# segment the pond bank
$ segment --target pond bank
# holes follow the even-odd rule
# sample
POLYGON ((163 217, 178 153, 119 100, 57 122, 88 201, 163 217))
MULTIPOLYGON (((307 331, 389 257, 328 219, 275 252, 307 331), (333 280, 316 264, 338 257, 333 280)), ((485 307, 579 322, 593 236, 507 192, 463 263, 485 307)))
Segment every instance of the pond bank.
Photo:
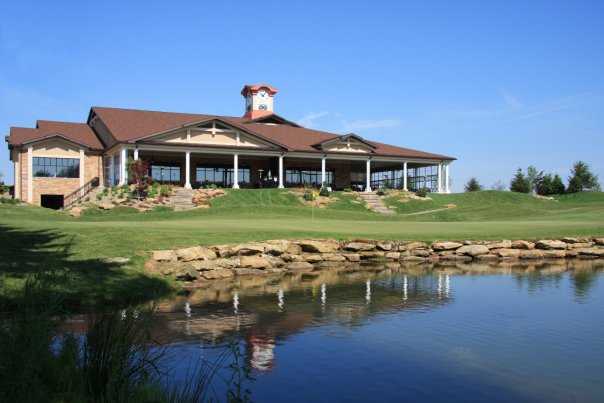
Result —
POLYGON ((498 263, 502 262, 515 263, 571 259, 595 259, 604 258, 604 238, 566 237, 561 239, 533 240, 469 241, 441 241, 432 243, 366 240, 340 241, 332 239, 277 240, 230 245, 196 246, 181 249, 153 251, 151 259, 144 265, 147 271, 186 282, 188 286, 200 286, 210 281, 232 279, 236 277, 278 275, 289 273, 307 273, 318 269, 343 268, 350 270, 362 270, 366 264, 385 263, 402 265, 424 263, 447 266, 468 262, 498 263))

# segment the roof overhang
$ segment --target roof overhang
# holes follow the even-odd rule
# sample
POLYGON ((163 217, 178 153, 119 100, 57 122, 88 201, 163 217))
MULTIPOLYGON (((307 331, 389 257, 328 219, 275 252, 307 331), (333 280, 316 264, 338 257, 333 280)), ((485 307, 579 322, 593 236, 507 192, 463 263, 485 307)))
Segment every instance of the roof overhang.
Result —
POLYGON ((91 148, 90 146, 80 142, 71 139, 60 133, 49 133, 51 134, 46 134, 40 137, 28 140, 21 143, 20 146, 32 145, 37 143, 56 138, 62 139, 63 140, 74 145, 87 149, 91 148))

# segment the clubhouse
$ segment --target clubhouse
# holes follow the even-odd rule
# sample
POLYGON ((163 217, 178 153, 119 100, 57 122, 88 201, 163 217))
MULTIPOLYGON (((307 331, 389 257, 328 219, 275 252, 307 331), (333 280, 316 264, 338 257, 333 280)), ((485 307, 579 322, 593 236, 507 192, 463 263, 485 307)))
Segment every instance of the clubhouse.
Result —
POLYGON ((51 207, 60 207, 100 186, 112 186, 128 184, 127 160, 143 159, 149 163, 149 174, 154 181, 192 188, 213 184, 222 187, 243 188, 313 186, 324 184, 335 189, 350 189, 369 192, 381 186, 413 190, 427 188, 434 192, 450 192, 449 165, 455 158, 371 141, 353 133, 341 135, 307 128, 274 113, 274 100, 278 89, 266 84, 244 85, 241 93, 246 102, 245 115, 238 117, 99 107, 91 107, 86 123, 79 123, 38 120, 35 128, 12 127, 6 139, 15 171, 15 197, 33 204, 51 207))

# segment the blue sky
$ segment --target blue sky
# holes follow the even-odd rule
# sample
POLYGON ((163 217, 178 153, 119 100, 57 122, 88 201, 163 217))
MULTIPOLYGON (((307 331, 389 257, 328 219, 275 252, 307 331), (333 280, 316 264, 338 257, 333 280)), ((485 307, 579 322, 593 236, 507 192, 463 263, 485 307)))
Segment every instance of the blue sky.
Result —
MULTIPOLYGON (((604 181, 604 1, 518 1, 416 2, 382 1, 360 2, 293 1, 233 2, 113 2, 11 1, 0 4, 0 133, 7 134, 10 126, 32 127, 37 119, 84 121, 91 105, 235 115, 243 114, 244 102, 239 92, 244 83, 267 82, 279 88, 275 109, 279 114, 314 128, 343 133, 353 131, 369 139, 456 156, 459 160, 452 165, 453 188, 460 191, 469 177, 475 176, 488 187, 498 180, 508 183, 516 168, 531 165, 566 176, 574 160, 586 160, 604 181)), ((13 183, 7 148, 0 146, 0 169, 7 183, 13 183)))

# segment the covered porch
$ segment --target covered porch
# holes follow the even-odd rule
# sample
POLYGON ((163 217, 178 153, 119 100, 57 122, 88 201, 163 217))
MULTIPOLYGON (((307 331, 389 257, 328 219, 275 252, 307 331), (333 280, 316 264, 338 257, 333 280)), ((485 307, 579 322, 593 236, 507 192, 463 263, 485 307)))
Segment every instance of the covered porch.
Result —
POLYGON ((142 146, 135 147, 123 147, 112 154, 105 156, 106 186, 122 185, 128 182, 128 175, 126 161, 130 159, 141 159, 149 163, 149 175, 155 182, 171 184, 188 188, 197 188, 210 186, 238 188, 297 187, 304 186, 319 187, 324 184, 335 190, 349 189, 370 192, 380 187, 402 189, 412 191, 426 188, 433 192, 450 192, 450 184, 449 161, 422 161, 398 158, 372 157, 357 155, 310 153, 289 153, 245 150, 209 150, 204 148, 176 149, 172 147, 142 146))

